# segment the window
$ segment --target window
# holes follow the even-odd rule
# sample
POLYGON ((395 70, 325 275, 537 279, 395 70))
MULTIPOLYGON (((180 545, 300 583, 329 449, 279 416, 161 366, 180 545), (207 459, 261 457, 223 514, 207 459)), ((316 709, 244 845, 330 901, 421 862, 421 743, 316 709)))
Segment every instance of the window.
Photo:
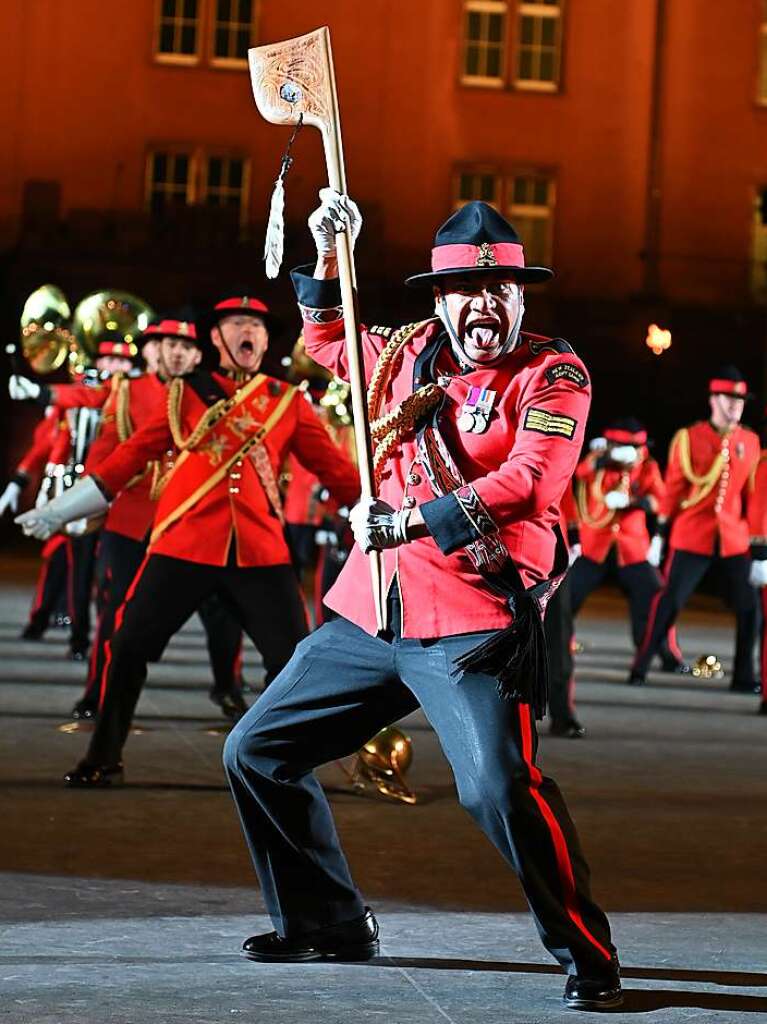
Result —
POLYGON ((193 64, 199 61, 199 0, 159 0, 155 54, 158 60, 163 62, 193 64))
POLYGON ((505 80, 505 59, 507 3, 503 0, 464 0, 464 40, 462 74, 462 81, 469 84, 502 87, 505 80))
POLYGON ((481 200, 499 209, 500 202, 500 176, 492 171, 478 170, 459 171, 455 178, 453 202, 453 209, 456 210, 472 200, 481 200))
POLYGON ((757 190, 755 195, 752 234, 751 271, 751 289, 754 299, 759 302, 767 303, 767 185, 757 190))
POLYGON ((758 88, 757 99, 759 103, 767 105, 767 0, 762 0, 761 22, 759 28, 759 50, 758 73, 758 88))
POLYGON ((146 183, 146 206, 153 215, 160 217, 174 207, 200 204, 217 207, 226 207, 237 211, 237 222, 244 223, 248 214, 250 183, 250 170, 248 158, 238 155, 205 152, 201 149, 175 149, 169 148, 150 151, 147 162, 146 183))
POLYGON ((191 152, 156 151, 149 154, 146 176, 146 205, 153 215, 160 216, 174 206, 191 204, 194 200, 192 166, 193 158, 191 152))
POLYGON ((561 55, 561 0, 537 0, 533 2, 519 0, 518 11, 515 86, 521 89, 548 91, 556 91, 559 86, 561 55))
POLYGON ((508 182, 506 215, 519 234, 524 244, 526 264, 550 266, 552 259, 553 216, 555 193, 554 180, 549 176, 535 173, 514 175, 508 182))
POLYGON ((214 0, 215 6, 212 35, 211 63, 220 66, 240 66, 247 63, 247 52, 252 40, 252 33, 254 0, 214 0))
POLYGON ((204 173, 201 189, 201 200, 208 205, 234 208, 238 210, 240 223, 244 221, 247 215, 249 192, 249 163, 244 157, 210 155, 204 161, 204 173))

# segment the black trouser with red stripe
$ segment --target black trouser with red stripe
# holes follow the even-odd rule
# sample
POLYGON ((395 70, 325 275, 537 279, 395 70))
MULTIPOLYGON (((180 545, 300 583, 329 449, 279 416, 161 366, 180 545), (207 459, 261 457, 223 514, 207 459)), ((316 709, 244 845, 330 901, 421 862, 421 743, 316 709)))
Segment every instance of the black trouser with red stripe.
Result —
MULTIPOLYGON (((653 599, 663 586, 663 582, 658 571, 646 561, 623 566, 618 563, 616 551, 613 547, 604 561, 598 562, 585 556, 579 557, 570 570, 573 615, 577 615, 589 595, 611 575, 615 577, 620 588, 628 600, 633 645, 638 648, 644 637, 653 599)), ((670 663, 681 660, 681 654, 676 646, 675 639, 664 634, 659 645, 658 652, 664 660, 670 663)))
POLYGON ((543 942, 568 973, 607 975, 613 950, 607 918, 590 896, 589 874, 574 827, 556 783, 542 775, 535 763, 537 736, 530 706, 500 699, 494 678, 477 674, 457 676, 449 672, 454 659, 492 634, 459 635, 428 641, 401 639, 395 623, 391 642, 367 634, 344 618, 335 618, 301 642, 287 667, 231 732, 224 749, 225 766, 269 914, 278 933, 289 936, 360 916, 364 905, 340 847, 328 801, 312 769, 357 750, 375 733, 421 706, 435 730, 454 773, 459 799, 519 876, 543 942))
POLYGON ((211 594, 218 593, 236 609, 243 628, 262 655, 268 684, 283 668, 291 656, 296 644, 307 632, 305 610, 292 566, 285 565, 248 568, 210 566, 156 554, 148 556, 132 583, 115 619, 115 635, 106 643, 105 691, 100 713, 85 760, 92 765, 113 765, 120 760, 138 699, 146 679, 148 662, 158 660, 170 639, 211 594))
POLYGON ((667 582, 654 601, 644 638, 634 661, 633 672, 645 675, 667 631, 674 623, 708 568, 716 561, 718 569, 724 578, 726 600, 736 614, 736 645, 732 683, 734 687, 747 689, 755 685, 753 655, 757 632, 757 598, 755 590, 749 581, 751 558, 746 554, 728 557, 708 556, 673 548, 665 569, 667 582))
MULTIPOLYGON (((104 668, 106 645, 114 631, 115 617, 146 555, 147 543, 105 529, 101 536, 97 560, 97 568, 99 620, 90 659, 85 691, 81 700, 95 707, 105 689, 104 668)), ((197 610, 207 635, 207 643, 216 691, 228 692, 240 686, 242 629, 233 611, 215 594, 205 599, 197 610)))
POLYGON ((96 551, 100 534, 98 530, 84 535, 69 538, 68 547, 70 562, 70 573, 69 578, 71 627, 70 646, 73 651, 85 652, 89 646, 91 619, 91 606, 96 558, 96 551))
MULTIPOLYGON (((61 536, 52 541, 48 541, 45 545, 34 598, 30 610, 28 626, 36 633, 42 634, 48 627, 51 616, 59 606, 62 593, 67 599, 67 580, 69 569, 69 562, 66 539, 61 536)), ((68 598, 63 604, 68 609, 68 598)))

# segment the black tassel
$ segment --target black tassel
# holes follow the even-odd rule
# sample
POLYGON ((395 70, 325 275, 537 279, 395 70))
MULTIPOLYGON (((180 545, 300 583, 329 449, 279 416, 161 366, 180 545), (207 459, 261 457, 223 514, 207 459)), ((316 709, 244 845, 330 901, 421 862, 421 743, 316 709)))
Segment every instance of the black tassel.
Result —
POLYGON ((512 600, 514 620, 510 626, 497 632, 488 640, 455 659, 455 667, 461 671, 487 674, 496 677, 499 695, 504 699, 520 701, 532 705, 536 719, 543 718, 546 711, 548 692, 548 663, 543 623, 538 603, 530 594, 517 592, 512 600))

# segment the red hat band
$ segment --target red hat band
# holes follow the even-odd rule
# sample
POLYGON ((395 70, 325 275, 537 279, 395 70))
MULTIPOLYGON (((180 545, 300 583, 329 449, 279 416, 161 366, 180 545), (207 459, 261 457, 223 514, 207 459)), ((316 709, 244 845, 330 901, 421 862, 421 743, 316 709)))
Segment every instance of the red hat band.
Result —
POLYGON ((162 337, 185 338, 193 342, 197 341, 196 327, 194 322, 171 319, 165 319, 159 323, 153 333, 156 336, 162 337))
POLYGON ((641 431, 634 433, 628 431, 617 429, 609 429, 604 431, 604 437, 608 440, 620 444, 624 444, 642 446, 647 443, 647 431, 641 431))
POLYGON ((101 341, 98 346, 98 356, 110 356, 126 357, 132 359, 134 354, 133 348, 130 343, 123 341, 101 341))
POLYGON ((709 383, 709 394, 720 394, 731 395, 737 397, 745 397, 747 393, 747 385, 745 381, 735 381, 727 379, 712 379, 709 383))
POLYGON ((269 314, 269 309, 261 300, 247 296, 239 297, 226 299, 216 304, 214 308, 215 312, 226 315, 227 311, 236 312, 251 312, 255 314, 269 314))
POLYGON ((525 266, 523 245, 509 242, 483 243, 478 246, 470 244, 450 244, 438 246, 432 249, 431 260, 432 272, 485 267, 510 266, 522 268, 525 266))

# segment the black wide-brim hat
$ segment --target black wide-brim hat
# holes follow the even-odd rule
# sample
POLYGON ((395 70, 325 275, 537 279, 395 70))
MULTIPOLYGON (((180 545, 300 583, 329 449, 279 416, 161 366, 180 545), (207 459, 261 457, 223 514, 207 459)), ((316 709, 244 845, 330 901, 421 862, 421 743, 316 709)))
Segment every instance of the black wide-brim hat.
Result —
POLYGON ((740 370, 732 365, 727 365, 720 368, 709 381, 709 395, 724 395, 748 400, 753 399, 754 395, 748 389, 747 383, 740 370))
POLYGON ((484 202, 471 201, 455 212, 436 232, 431 258, 432 272, 416 274, 407 278, 405 284, 411 287, 434 286, 450 275, 465 277, 491 275, 514 280, 521 284, 547 282, 553 275, 553 271, 547 267, 525 265, 523 244, 513 226, 492 207, 484 202))

